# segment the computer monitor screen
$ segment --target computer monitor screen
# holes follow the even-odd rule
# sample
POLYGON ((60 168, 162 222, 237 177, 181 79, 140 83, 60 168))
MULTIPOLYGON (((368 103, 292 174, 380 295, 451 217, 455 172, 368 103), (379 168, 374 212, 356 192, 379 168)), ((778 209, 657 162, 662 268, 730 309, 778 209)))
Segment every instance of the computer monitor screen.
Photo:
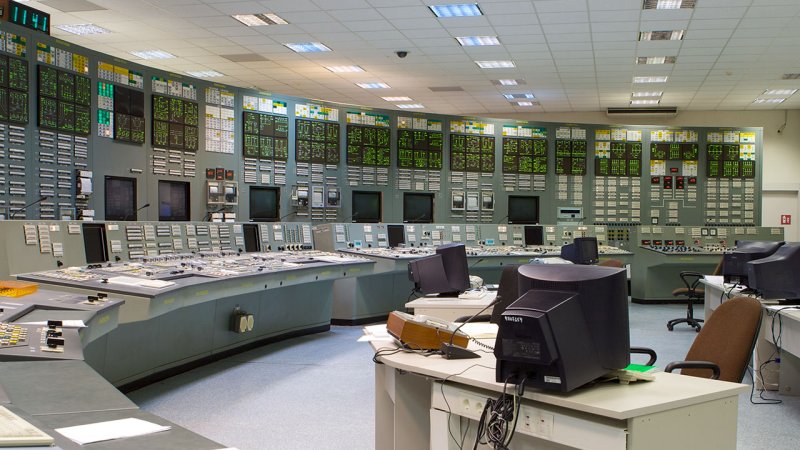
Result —
POLYGON ((630 347, 627 290, 627 278, 625 269, 598 266, 533 264, 521 266, 518 270, 518 285, 520 298, 507 307, 500 320, 494 354, 497 358, 496 381, 528 385, 533 387, 567 392, 584 385, 613 370, 626 368, 630 362, 630 347))
POLYGON ((460 293, 470 288, 469 271, 466 252, 464 244, 456 243, 439 245, 436 249, 436 254, 441 255, 445 272, 450 288, 448 292, 442 293, 449 296, 456 296, 460 293))
POLYGON ((543 245, 544 243, 543 227, 536 225, 529 225, 524 227, 524 242, 525 246, 543 245))
POLYGON ((352 191, 352 222, 361 223, 379 223, 382 217, 381 213, 382 209, 381 196, 381 192, 363 191, 352 191))
POLYGON ((786 303, 797 304, 800 299, 800 279, 797 268, 800 267, 800 243, 791 243, 779 247, 772 255, 746 263, 748 273, 749 287, 760 292, 764 299, 783 299, 786 303))
POLYGON ((404 193, 403 198, 403 222, 408 223, 431 223, 433 220, 433 204, 434 194, 430 193, 404 193))
POLYGON ((783 241, 737 241, 736 246, 734 250, 723 255, 723 261, 722 274, 726 283, 734 283, 749 286, 747 262, 764 258, 776 252, 785 242, 783 241))
POLYGON ((585 265, 597 263, 598 261, 598 246, 596 237, 581 237, 573 239, 573 243, 561 247, 561 258, 571 261, 574 264, 581 264, 585 265))
POLYGON ((261 242, 258 224, 251 223, 249 224, 243 224, 243 229, 245 248, 245 252, 257 252, 261 251, 261 242))
POLYGON ((280 187, 275 187, 251 186, 249 198, 250 212, 250 220, 257 222, 276 222, 280 220, 279 210, 280 196, 280 187))
POLYGON ((189 221, 190 204, 189 202, 190 196, 189 192, 190 184, 186 182, 159 180, 158 185, 159 213, 159 221, 189 221))
POLYGON ((108 254, 106 237, 105 224, 97 223, 82 223, 82 229, 86 261, 89 264, 103 263, 108 261, 108 254))
POLYGON ((539 196, 528 196, 508 195, 508 224, 535 224, 539 223, 539 196))
POLYGON ((392 248, 398 247, 405 243, 405 225, 387 225, 388 243, 389 247, 392 248))
POLYGON ((413 281, 415 285, 415 291, 422 293, 423 295, 438 294, 444 292, 448 292, 450 289, 444 269, 441 255, 436 254, 420 258, 412 261, 408 263, 408 272, 409 280, 413 281))
POLYGON ((137 200, 136 193, 136 179, 132 178, 109 176, 105 176, 105 220, 118 220, 122 221, 129 220, 137 220, 136 207, 137 200))

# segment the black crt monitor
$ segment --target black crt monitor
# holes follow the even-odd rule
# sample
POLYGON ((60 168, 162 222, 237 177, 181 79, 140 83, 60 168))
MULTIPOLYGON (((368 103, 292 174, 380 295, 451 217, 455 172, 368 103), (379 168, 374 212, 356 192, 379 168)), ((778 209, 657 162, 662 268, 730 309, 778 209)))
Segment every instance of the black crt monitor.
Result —
POLYGON ((352 211, 351 220, 355 223, 377 223, 381 222, 382 216, 382 209, 381 192, 367 191, 352 191, 352 211))
POLYGON ((630 364, 630 345, 626 269, 583 265, 532 265, 520 266, 518 279, 519 299, 508 306, 499 322, 494 352, 497 360, 496 382, 520 384, 536 388, 568 392, 586 384, 616 369, 623 369, 630 364))
POLYGON ((441 255, 435 254, 414 260, 408 263, 408 276, 410 281, 414 282, 415 286, 414 290, 424 295, 439 294, 445 292, 449 292, 450 288, 445 271, 441 255))
POLYGON ((749 287, 748 270, 748 262, 764 258, 776 252, 781 246, 785 244, 785 241, 737 241, 734 251, 723 254, 723 262, 722 273, 724 282, 741 284, 749 287))
POLYGON ((749 287, 761 293, 763 299, 782 299, 782 303, 791 304, 800 304, 800 277, 798 277, 798 268, 800 268, 800 243, 788 243, 778 248, 772 255, 756 260, 751 261, 746 264, 748 273, 749 287))
POLYGON ((535 224, 539 223, 539 196, 530 196, 508 195, 508 224, 535 224))
POLYGON ((104 184, 105 200, 105 220, 117 220, 121 221, 132 220, 137 220, 136 203, 137 205, 136 188, 136 179, 123 177, 109 176, 105 176, 104 184))
POLYGON ((395 248, 401 246, 401 244, 405 244, 405 225, 387 225, 387 232, 388 244, 390 248, 395 248))
POLYGON ((433 204, 434 194, 430 193, 403 193, 403 223, 432 223, 433 219, 433 204))
POLYGON ((574 239, 572 244, 569 244, 561 247, 561 258, 570 261, 574 264, 586 265, 598 263, 598 246, 596 237, 580 237, 574 239))
POLYGON ((436 254, 441 256, 450 291, 440 293, 444 296, 456 296, 461 293, 470 288, 469 271, 466 252, 464 243, 452 243, 438 246, 436 249, 436 254))
POLYGON ((259 228, 259 224, 249 223, 247 224, 243 224, 243 229, 245 248, 245 252, 261 252, 261 242, 259 228))
POLYGON ((278 222, 280 219, 280 187, 271 187, 251 186, 249 193, 250 220, 256 222, 278 222))
POLYGON ((108 262, 108 252, 106 234, 105 224, 99 223, 82 223, 82 231, 84 243, 85 256, 87 264, 93 264, 108 262))
POLYGON ((190 184, 186 182, 159 180, 158 185, 159 215, 159 221, 188 221, 190 216, 190 184))
POLYGON ((544 243, 543 226, 535 225, 525 225, 524 228, 524 246, 532 246, 543 245, 544 243))

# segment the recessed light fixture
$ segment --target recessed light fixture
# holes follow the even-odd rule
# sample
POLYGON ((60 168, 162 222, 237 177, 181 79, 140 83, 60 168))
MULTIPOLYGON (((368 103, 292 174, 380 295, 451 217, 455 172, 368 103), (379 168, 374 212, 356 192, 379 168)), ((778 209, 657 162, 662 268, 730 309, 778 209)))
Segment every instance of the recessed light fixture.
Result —
POLYGON ((54 27, 73 34, 80 35, 84 35, 107 34, 112 32, 107 29, 91 24, 67 24, 63 25, 58 25, 54 27))
POLYGON ((497 61, 474 61, 479 67, 484 69, 503 68, 512 68, 516 67, 514 61, 502 60, 497 61))
POLYGON ((199 78, 207 78, 220 77, 225 75, 221 73, 213 70, 208 70, 206 71, 187 71, 186 73, 192 76, 199 78))
POLYGON ((157 59, 164 59, 175 58, 175 56, 167 52, 159 50, 145 50, 143 51, 131 51, 130 53, 140 58, 148 60, 157 59))
POLYGON ((641 99, 637 100, 631 100, 630 103, 632 105, 655 105, 659 104, 660 100, 654 99, 649 99, 647 100, 641 99))
POLYGON ((419 109, 426 108, 421 104, 416 103, 414 104, 397 104, 396 106, 402 109, 419 109))
POLYGON ((695 0, 644 0, 643 9, 688 9, 694 8, 695 4, 695 0))
POLYGON ((501 79, 497 80, 492 80, 492 83, 496 85, 507 86, 513 86, 522 84, 526 84, 524 80, 520 79, 501 79))
POLYGON ((640 91, 638 92, 633 92, 632 95, 633 98, 638 98, 657 97, 661 97, 663 93, 663 91, 640 91))
POLYGON ((682 40, 685 34, 685 30, 674 30, 670 31, 655 31, 639 32, 639 41, 646 41, 669 40, 682 40))
POLYGON ((634 76, 633 79, 633 83, 662 83, 667 81, 668 76, 634 76))
POLYGON ((504 97, 509 100, 520 99, 531 99, 535 98, 534 94, 530 93, 516 93, 514 94, 503 94, 504 97))
POLYGON ((231 17, 250 27, 256 26, 279 25, 288 24, 288 22, 275 14, 269 13, 265 13, 263 14, 255 14, 233 15, 231 17))
POLYGON ((761 95, 787 96, 785 97, 787 97, 792 95, 797 92, 797 89, 773 89, 771 90, 767 90, 761 95))
POLYGON ((325 68, 330 71, 336 73, 351 73, 364 72, 364 69, 359 66, 352 65, 350 66, 326 66, 325 68))
POLYGON ((409 97, 382 97, 382 99, 388 102, 408 102, 413 100, 409 97))
POLYGON ((533 102, 525 101, 521 102, 516 102, 517 106, 533 106, 533 102))
POLYGON ((321 43, 313 42, 309 42, 307 43, 284 43, 283 45, 294 51, 299 53, 310 52, 324 52, 331 51, 331 49, 321 43))
POLYGON ((500 42, 497 36, 469 36, 465 37, 456 37, 456 40, 463 46, 489 46, 500 45, 500 42))
POLYGON ((430 10, 439 18, 460 17, 464 17, 479 16, 483 15, 480 9, 476 3, 471 3, 467 4, 455 4, 433 5, 429 5, 430 10))
POLYGON ((759 104, 779 104, 785 101, 787 99, 783 98, 758 98, 752 103, 759 104))
POLYGON ((374 82, 376 83, 356 83, 356 85, 364 89, 386 89, 391 87, 387 84, 379 82, 374 82))
POLYGON ((637 57, 636 62, 638 64, 674 64, 676 60, 676 56, 662 56, 660 57, 637 57))

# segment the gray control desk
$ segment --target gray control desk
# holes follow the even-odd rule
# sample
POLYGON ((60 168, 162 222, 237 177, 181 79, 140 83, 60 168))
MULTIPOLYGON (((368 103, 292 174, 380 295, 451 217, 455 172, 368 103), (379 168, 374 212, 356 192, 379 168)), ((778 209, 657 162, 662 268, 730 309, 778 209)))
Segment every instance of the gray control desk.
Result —
MULTIPOLYGON (((608 383, 563 394, 527 389, 521 409, 534 420, 529 424, 519 423, 511 448, 549 448, 637 449, 672 448, 676 436, 696 435, 704 438, 682 442, 683 448, 736 448, 738 394, 749 390, 746 385, 658 372, 655 381, 627 385, 608 383)), ((481 359, 446 360, 438 356, 425 357, 409 353, 398 353, 379 357, 382 364, 375 365, 376 387, 376 449, 408 449, 413 448, 454 449, 458 447, 447 432, 459 437, 467 431, 467 443, 471 448, 476 423, 487 398, 496 398, 503 389, 503 384, 495 382, 495 360, 493 354, 481 353, 481 359)), ((373 348, 397 348, 392 341, 372 341, 373 348)))
POLYGON ((287 337, 327 330, 330 326, 333 281, 370 272, 374 263, 368 259, 311 251, 233 255, 199 258, 195 256, 152 258, 141 263, 118 263, 97 267, 41 272, 18 275, 19 279, 47 284, 48 288, 83 294, 109 293, 126 301, 119 311, 119 326, 110 333, 86 344, 84 350, 85 361, 114 385, 131 387, 187 366, 199 364, 210 358, 223 356, 237 349, 287 337), (121 276, 146 281, 169 278, 182 269, 181 278, 169 280, 171 284, 161 289, 111 282, 116 277, 121 276), (237 333, 231 331, 232 316, 236 310, 254 315, 254 326, 251 332, 237 333))

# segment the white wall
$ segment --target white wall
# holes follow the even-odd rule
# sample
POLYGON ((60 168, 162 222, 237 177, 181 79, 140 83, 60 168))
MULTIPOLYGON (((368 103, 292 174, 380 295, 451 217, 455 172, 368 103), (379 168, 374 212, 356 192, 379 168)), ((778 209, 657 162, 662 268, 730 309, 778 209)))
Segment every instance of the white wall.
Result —
MULTIPOLYGON (((764 150, 763 165, 763 189, 785 191, 785 187, 800 184, 800 110, 773 110, 769 111, 680 111, 676 117, 656 117, 637 119, 630 118, 620 124, 619 119, 607 117, 604 112, 529 113, 521 114, 495 115, 495 117, 522 120, 553 122, 620 125, 658 125, 680 127, 763 127, 764 150), (785 122, 786 125, 780 134, 778 131, 785 122)), ((770 201, 762 203, 762 222, 765 226, 774 224, 781 214, 788 214, 781 202, 770 201)), ((800 217, 792 216, 794 230, 786 230, 786 236, 797 236, 797 228, 800 217)))

